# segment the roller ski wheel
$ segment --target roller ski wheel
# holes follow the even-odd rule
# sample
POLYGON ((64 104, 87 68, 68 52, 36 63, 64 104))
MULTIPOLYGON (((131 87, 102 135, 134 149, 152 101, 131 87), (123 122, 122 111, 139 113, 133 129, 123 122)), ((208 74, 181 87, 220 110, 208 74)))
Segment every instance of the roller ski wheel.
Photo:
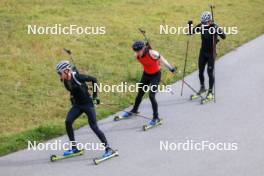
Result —
POLYGON ((160 119, 156 121, 155 124, 151 124, 151 121, 149 124, 145 125, 143 125, 143 131, 146 131, 150 129, 158 126, 162 124, 164 122, 162 121, 164 120, 160 119))
POLYGON ((197 95, 192 95, 190 96, 190 100, 195 100, 201 97, 200 95, 196 94, 197 95))
POLYGON ((190 96, 190 100, 195 100, 201 98, 206 95, 207 91, 208 90, 206 90, 202 92, 197 94, 191 95, 190 96))
POLYGON ((110 154, 106 154, 106 153, 101 157, 93 159, 94 164, 97 165, 105 161, 115 157, 119 156, 118 150, 114 150, 110 149, 112 153, 110 154))
POLYGON ((53 162, 57 160, 59 158, 55 155, 51 155, 50 157, 50 161, 53 162))
POLYGON ((122 116, 115 116, 114 119, 114 121, 118 121, 122 119, 122 116))
POLYGON ((68 155, 51 155, 50 157, 50 161, 53 162, 64 159, 71 158, 77 156, 83 155, 84 154, 84 150, 79 150, 81 151, 68 155))
POLYGON ((137 115, 139 113, 125 112, 124 113, 124 114, 117 116, 114 117, 114 121, 118 121, 122 120, 129 119, 133 116, 137 115))
POLYGON ((206 96, 207 97, 201 100, 201 104, 204 104, 214 101, 214 95, 211 93, 210 93, 206 96))

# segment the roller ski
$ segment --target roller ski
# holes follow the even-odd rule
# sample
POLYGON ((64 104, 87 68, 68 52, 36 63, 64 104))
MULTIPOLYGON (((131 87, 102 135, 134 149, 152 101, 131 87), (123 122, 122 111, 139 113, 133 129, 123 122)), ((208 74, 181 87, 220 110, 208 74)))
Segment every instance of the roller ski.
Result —
POLYGON ((50 157, 50 161, 52 162, 64 159, 71 158, 77 156, 83 155, 84 154, 84 150, 83 149, 81 150, 76 149, 73 149, 69 150, 63 152, 65 153, 61 156, 55 155, 51 155, 50 157))
POLYGON ((158 119, 156 120, 152 119, 148 124, 143 126, 143 131, 147 131, 149 129, 153 128, 162 124, 162 119, 158 119))
POLYGON ((131 112, 127 112, 125 111, 122 115, 116 116, 114 117, 114 121, 117 121, 129 119, 134 116, 138 114, 138 111, 137 113, 131 112))
POLYGON ((201 104, 204 104, 214 101, 214 97, 215 98, 212 92, 210 92, 212 91, 208 92, 207 96, 205 96, 207 97, 201 100, 201 104))
POLYGON ((119 156, 118 151, 119 150, 114 150, 110 148, 106 149, 106 150, 102 157, 97 158, 93 159, 95 165, 97 165, 101 163, 114 157, 115 157, 119 156))
POLYGON ((195 100, 199 98, 202 98, 206 95, 207 91, 204 86, 201 86, 201 87, 198 93, 190 96, 190 100, 195 100))

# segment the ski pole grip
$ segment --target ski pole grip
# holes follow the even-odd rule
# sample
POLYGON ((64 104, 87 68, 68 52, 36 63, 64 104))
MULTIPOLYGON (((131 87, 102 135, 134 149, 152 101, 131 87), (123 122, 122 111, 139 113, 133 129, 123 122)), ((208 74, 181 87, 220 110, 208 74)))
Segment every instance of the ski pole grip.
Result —
POLYGON ((71 55, 71 51, 69 49, 63 48, 63 49, 67 54, 71 55))
POLYGON ((192 26, 193 22, 194 21, 190 20, 188 22, 188 35, 192 35, 192 26))
POLYGON ((177 67, 176 66, 171 69, 169 70, 173 73, 176 73, 177 71, 177 67))

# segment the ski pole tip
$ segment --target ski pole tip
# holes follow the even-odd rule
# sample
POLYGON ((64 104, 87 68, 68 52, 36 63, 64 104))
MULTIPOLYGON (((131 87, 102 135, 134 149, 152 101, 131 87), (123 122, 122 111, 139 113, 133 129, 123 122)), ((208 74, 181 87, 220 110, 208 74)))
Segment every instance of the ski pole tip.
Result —
POLYGON ((211 4, 208 6, 211 8, 215 8, 215 5, 211 4))

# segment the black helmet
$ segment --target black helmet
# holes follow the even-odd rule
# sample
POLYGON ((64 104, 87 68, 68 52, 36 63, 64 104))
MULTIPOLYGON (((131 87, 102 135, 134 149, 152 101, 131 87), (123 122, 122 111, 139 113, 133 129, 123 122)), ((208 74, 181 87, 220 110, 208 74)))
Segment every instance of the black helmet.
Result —
POLYGON ((136 51, 140 51, 145 45, 146 44, 142 41, 138 41, 134 42, 134 44, 132 46, 133 50, 136 51))

